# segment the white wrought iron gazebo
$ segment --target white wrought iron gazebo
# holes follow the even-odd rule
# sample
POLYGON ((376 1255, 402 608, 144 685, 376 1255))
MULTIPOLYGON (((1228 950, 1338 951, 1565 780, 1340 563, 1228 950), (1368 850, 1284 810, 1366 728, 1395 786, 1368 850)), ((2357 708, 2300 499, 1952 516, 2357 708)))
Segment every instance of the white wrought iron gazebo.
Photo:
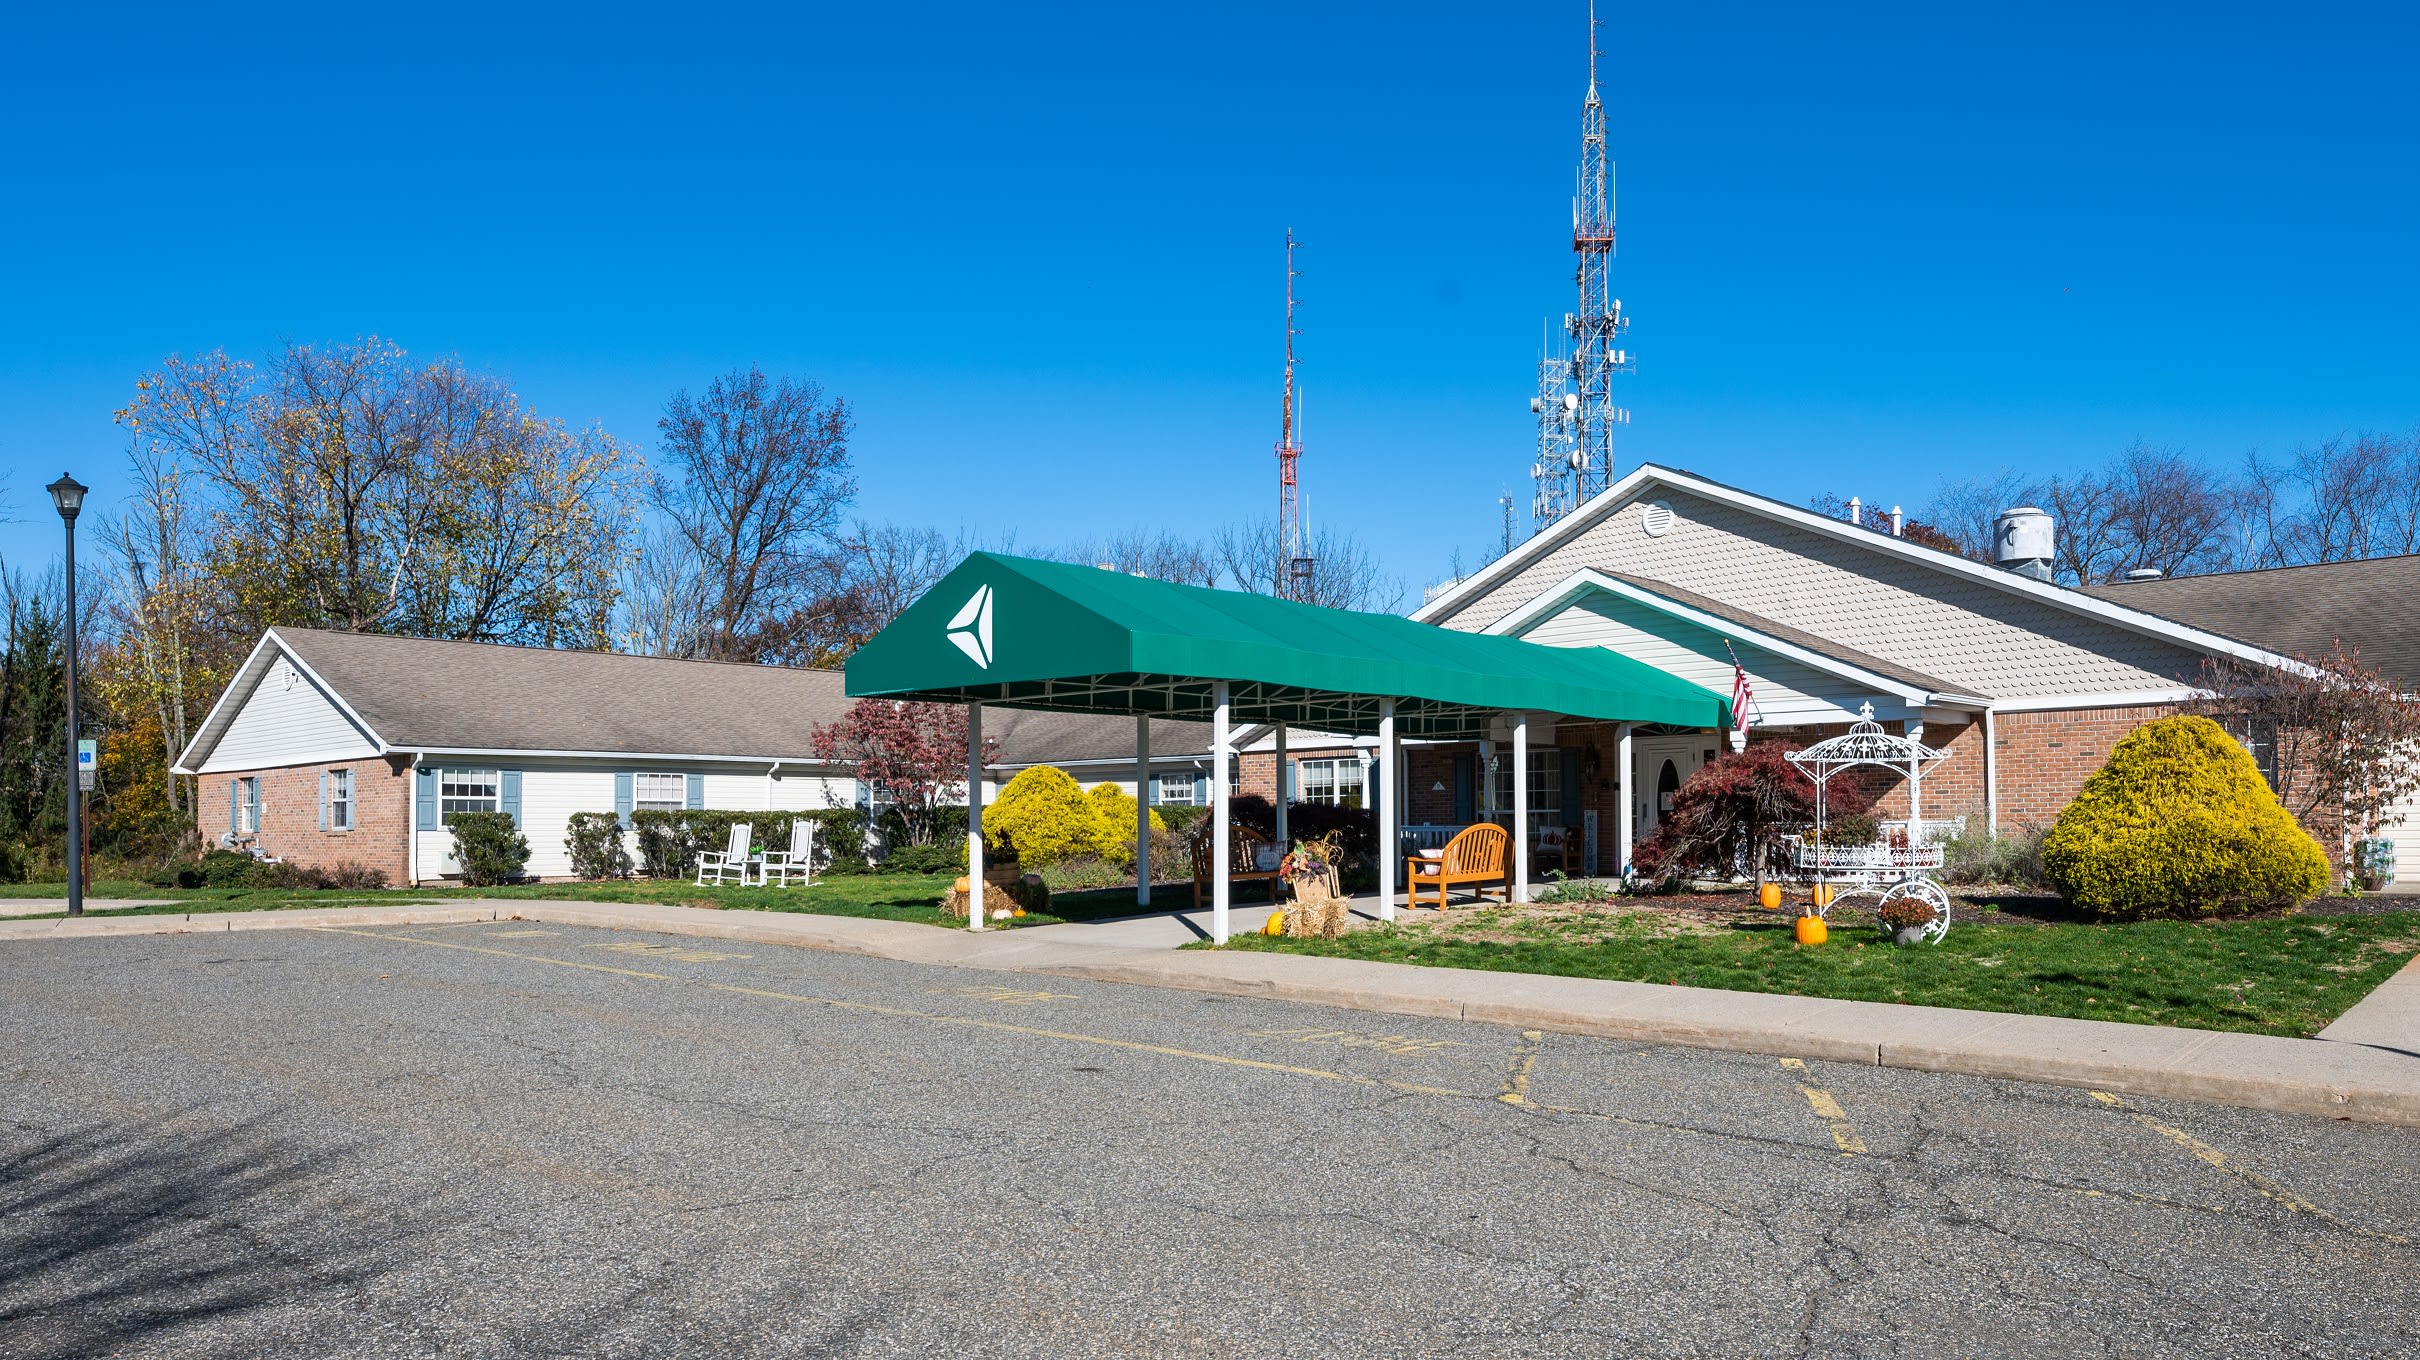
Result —
POLYGON ((1785 758, 1809 775, 1817 791, 1814 835, 1794 838, 1794 866, 1814 880, 1816 914, 1828 916, 1830 906, 1847 896, 1874 894, 1877 908, 1902 899, 1919 901, 1932 908, 1932 918, 1922 928, 1926 942, 1937 942, 1950 926, 1950 896, 1929 872, 1943 866, 1943 849, 1923 834, 1921 783, 1924 771, 1946 759, 1947 753, 1924 745, 1919 736, 1889 734, 1874 718, 1870 701, 1846 734, 1820 741, 1803 750, 1786 753, 1785 758), (1859 767, 1889 768, 1908 777, 1909 815, 1904 830, 1894 830, 1865 844, 1835 845, 1827 835, 1827 788, 1834 776, 1859 767))

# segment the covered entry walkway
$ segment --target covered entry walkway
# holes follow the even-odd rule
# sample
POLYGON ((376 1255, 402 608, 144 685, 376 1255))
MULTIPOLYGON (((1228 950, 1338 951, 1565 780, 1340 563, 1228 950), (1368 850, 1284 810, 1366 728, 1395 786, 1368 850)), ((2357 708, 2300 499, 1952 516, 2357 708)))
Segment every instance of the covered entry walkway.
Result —
MULTIPOLYGON (((1508 718, 1515 769, 1514 892, 1525 895, 1528 873, 1526 760, 1531 715, 1722 729, 1730 724, 1727 698, 1608 650, 1555 648, 1507 637, 1450 630, 1396 616, 1346 611, 1122 575, 1113 571, 988 553, 974 553, 852 657, 845 671, 849 696, 966 704, 969 715, 971 929, 982 929, 981 726, 985 706, 1136 716, 1138 768, 1147 769, 1149 717, 1210 719, 1219 774, 1212 779, 1213 939, 1229 937, 1229 764, 1237 721, 1377 738, 1380 912, 1391 920, 1397 893, 1400 743, 1406 739, 1477 739, 1508 718)), ((1148 797, 1138 797, 1139 904, 1149 903, 1148 797)))

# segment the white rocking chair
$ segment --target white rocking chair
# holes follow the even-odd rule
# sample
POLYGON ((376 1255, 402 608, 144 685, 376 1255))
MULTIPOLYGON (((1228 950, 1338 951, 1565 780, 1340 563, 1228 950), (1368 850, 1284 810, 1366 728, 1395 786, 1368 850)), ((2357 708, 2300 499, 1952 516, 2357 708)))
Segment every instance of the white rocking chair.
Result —
POLYGON ((793 821, 788 851, 767 850, 764 857, 761 882, 770 886, 812 886, 815 821, 802 815, 793 821))
POLYGON ((752 823, 740 822, 731 825, 726 848, 721 851, 700 851, 697 857, 696 886, 707 886, 710 876, 714 884, 733 882, 745 886, 749 879, 749 859, 753 828, 752 823))

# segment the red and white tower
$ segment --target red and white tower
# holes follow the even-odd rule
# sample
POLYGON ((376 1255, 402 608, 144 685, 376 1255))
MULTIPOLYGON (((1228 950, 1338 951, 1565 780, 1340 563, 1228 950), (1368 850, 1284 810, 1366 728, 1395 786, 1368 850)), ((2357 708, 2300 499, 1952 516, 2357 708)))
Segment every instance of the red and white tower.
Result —
POLYGON ((1285 361, 1280 435, 1275 448, 1279 466, 1280 496, 1274 586, 1279 597, 1308 602, 1312 599, 1313 563, 1304 529, 1299 480, 1301 446, 1295 346, 1299 330, 1295 322, 1296 303, 1294 253, 1298 244, 1290 228, 1286 240, 1285 310, 1285 361))

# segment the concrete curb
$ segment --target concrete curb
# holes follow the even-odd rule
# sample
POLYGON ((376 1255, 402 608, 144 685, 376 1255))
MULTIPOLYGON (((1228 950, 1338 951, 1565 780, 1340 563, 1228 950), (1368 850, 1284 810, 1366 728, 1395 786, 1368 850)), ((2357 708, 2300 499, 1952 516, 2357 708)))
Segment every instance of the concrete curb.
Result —
POLYGON ((2313 1040, 1624 982, 1273 954, 1143 949, 1021 937, 1025 932, 974 933, 878 919, 553 900, 496 900, 460 904, 0 923, 0 941, 160 933, 448 924, 506 919, 812 948, 918 963, 1060 976, 1723 1050, 1753 1052, 2070 1086, 2420 1128, 2420 958, 2313 1040))

